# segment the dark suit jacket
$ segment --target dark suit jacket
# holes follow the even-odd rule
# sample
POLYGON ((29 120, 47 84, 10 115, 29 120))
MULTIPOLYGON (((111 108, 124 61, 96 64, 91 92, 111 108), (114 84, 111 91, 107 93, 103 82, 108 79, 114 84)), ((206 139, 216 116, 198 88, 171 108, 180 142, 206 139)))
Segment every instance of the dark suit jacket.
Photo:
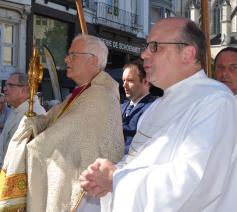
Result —
POLYGON ((130 102, 128 101, 122 104, 122 113, 123 129, 125 144, 125 154, 127 154, 129 149, 129 147, 135 134, 137 129, 137 125, 139 118, 143 113, 150 105, 156 98, 150 94, 146 95, 148 96, 143 97, 131 111, 129 115, 126 118, 125 113, 126 109, 128 106, 130 102))

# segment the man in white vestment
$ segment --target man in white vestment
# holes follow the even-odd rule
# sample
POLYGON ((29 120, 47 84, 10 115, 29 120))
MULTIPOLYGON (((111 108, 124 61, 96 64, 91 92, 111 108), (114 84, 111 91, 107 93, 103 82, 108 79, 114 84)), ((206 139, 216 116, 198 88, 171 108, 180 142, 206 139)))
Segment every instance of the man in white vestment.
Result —
POLYGON ((223 83, 230 88, 237 98, 237 48, 233 47, 227 47, 223 49, 216 55, 214 63, 215 73, 215 78, 219 81, 223 83))
MULTIPOLYGON (((18 72, 14 72, 9 78, 6 82, 4 87, 5 99, 7 103, 12 109, 6 121, 1 135, 0 136, 0 167, 1 169, 2 165, 5 155, 7 151, 8 145, 10 141, 18 127, 21 120, 27 111, 29 106, 28 101, 30 93, 28 83, 28 78, 27 74, 18 72)), ((41 106, 37 96, 35 96, 34 99, 34 104, 33 109, 38 115, 46 113, 45 109, 41 106)))
MULTIPOLYGON (((22 128, 17 131, 10 143, 11 147, 16 143, 16 148, 20 148, 21 142, 25 142, 25 140, 32 127, 34 138, 27 143, 26 150, 27 193, 20 191, 16 194, 12 192, 13 188, 9 187, 9 191, 3 192, 2 197, 8 192, 13 195, 22 197, 12 201, 12 205, 21 212, 25 206, 22 200, 27 194, 27 201, 26 208, 28 212, 63 212, 74 211, 78 208, 82 212, 100 212, 100 202, 98 198, 85 198, 77 208, 81 190, 80 187, 79 177, 82 171, 98 157, 103 157, 108 158, 115 163, 119 161, 123 155, 124 149, 124 145, 118 85, 107 73, 103 71, 107 63, 108 49, 102 40, 96 37, 88 35, 79 35, 73 41, 65 58, 67 66, 67 76, 73 80, 78 85, 66 100, 50 109, 46 115, 28 118, 19 126, 22 128)), ((4 203, 4 198, 1 199, 0 206, 4 203)), ((21 179, 21 173, 18 173, 19 179, 21 179)))
POLYGON ((237 137, 237 102, 231 91, 221 83, 208 78, 202 68, 202 64, 206 49, 206 44, 204 35, 194 22, 184 18, 174 17, 158 21, 152 29, 147 39, 147 45, 141 56, 144 60, 147 81, 164 90, 164 95, 153 103, 144 114, 135 136, 130 147, 129 154, 122 159, 119 164, 115 165, 106 159, 98 159, 84 171, 80 177, 81 185, 88 195, 101 197, 102 211, 125 212, 213 212, 236 211, 237 205, 236 197, 237 191, 236 180, 228 181, 236 176, 234 164, 236 163, 237 151, 236 141, 237 137), (233 193, 229 193, 230 188, 235 189, 233 193))

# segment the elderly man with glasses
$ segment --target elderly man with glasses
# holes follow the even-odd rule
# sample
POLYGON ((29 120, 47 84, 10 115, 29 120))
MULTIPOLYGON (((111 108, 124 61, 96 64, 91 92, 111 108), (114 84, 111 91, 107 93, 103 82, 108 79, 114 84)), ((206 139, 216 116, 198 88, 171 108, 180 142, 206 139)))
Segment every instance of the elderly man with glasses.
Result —
MULTIPOLYGON (((29 125, 33 128, 34 134, 34 138, 27 145, 27 180, 28 184, 27 203, 27 211, 41 212, 44 211, 73 211, 79 198, 80 190, 80 186, 79 177, 81 172, 98 157, 105 157, 110 159, 111 161, 116 162, 123 156, 124 145, 119 97, 118 84, 107 73, 103 71, 107 62, 108 50, 103 41, 96 37, 88 35, 79 35, 73 41, 65 57, 65 61, 67 65, 67 76, 73 80, 77 85, 70 96, 63 102, 53 107, 44 115, 26 119, 22 126, 23 131, 28 129, 29 125)), ((99 199, 87 197, 80 206, 82 211, 91 212, 100 211, 99 199)), ((25 193, 21 193, 23 198, 25 193)), ((22 133, 17 131, 18 134, 22 133)))
MULTIPOLYGON (((23 73, 17 72, 12 74, 6 82, 4 88, 5 100, 7 103, 12 109, 9 116, 6 121, 1 135, 0 138, 0 167, 1 167, 10 141, 18 127, 21 120, 27 111, 28 109, 28 101, 30 93, 28 85, 28 76, 23 73)), ((35 96, 34 99, 34 111, 38 114, 43 114, 45 113, 45 109, 41 106, 37 96, 35 96)))
POLYGON ((98 159, 84 171, 80 178, 81 185, 88 194, 100 197, 107 195, 101 199, 103 206, 102 211, 151 212, 198 212, 202 211, 211 212, 236 211, 236 174, 230 177, 231 168, 237 160, 237 129, 237 103, 235 97, 227 87, 217 81, 208 78, 202 68, 202 64, 206 49, 205 36, 195 23, 185 18, 175 17, 161 20, 155 24, 147 38, 147 47, 140 56, 144 59, 144 65, 147 81, 164 90, 164 95, 152 104, 145 113, 130 147, 129 155, 124 157, 116 166, 105 159, 98 159), (233 192, 229 195, 224 196, 228 188, 232 188, 233 192), (229 179, 233 179, 231 186, 225 186, 229 184, 229 179))

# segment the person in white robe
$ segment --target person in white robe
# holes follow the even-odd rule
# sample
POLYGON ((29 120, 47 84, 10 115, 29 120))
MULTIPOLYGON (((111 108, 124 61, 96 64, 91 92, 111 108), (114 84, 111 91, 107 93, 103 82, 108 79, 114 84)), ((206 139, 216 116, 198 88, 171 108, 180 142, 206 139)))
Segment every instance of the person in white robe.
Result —
POLYGON ((237 48, 233 47, 227 47, 223 49, 216 55, 214 62, 215 74, 216 81, 217 80, 223 83, 230 88, 236 97, 237 99, 237 48))
MULTIPOLYGON (((28 101, 30 93, 28 85, 28 78, 27 74, 19 72, 14 72, 9 78, 6 82, 5 85, 4 89, 5 97, 7 103, 12 109, 6 121, 1 135, 0 136, 0 167, 2 167, 5 155, 7 151, 8 147, 10 141, 17 129, 21 121, 25 114, 28 110, 29 105, 28 101)), ((38 115, 43 114, 47 113, 46 112, 43 106, 41 105, 37 96, 34 96, 34 104, 33 109, 38 115)))
POLYGON ((237 203, 234 197, 237 193, 236 186, 236 180, 230 180, 236 178, 237 136, 237 105, 235 97, 231 91, 223 84, 207 77, 205 72, 201 69, 206 46, 205 37, 195 23, 185 18, 174 17, 158 21, 152 29, 147 39, 147 47, 141 55, 143 59, 148 81, 164 90, 164 95, 152 104, 150 108, 145 112, 139 125, 138 130, 130 146, 129 155, 125 157, 116 165, 105 159, 98 159, 85 170, 80 177, 81 187, 90 195, 101 197, 102 211, 121 212, 119 211, 134 212, 208 212, 225 211, 232 212, 236 211, 237 203))

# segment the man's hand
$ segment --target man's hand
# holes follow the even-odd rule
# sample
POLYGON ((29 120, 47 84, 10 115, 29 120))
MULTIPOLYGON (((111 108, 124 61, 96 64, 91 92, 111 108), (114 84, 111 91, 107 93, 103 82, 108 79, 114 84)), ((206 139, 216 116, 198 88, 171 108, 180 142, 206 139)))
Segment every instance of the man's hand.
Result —
POLYGON ((113 174, 116 169, 116 168, 113 163, 106 159, 103 159, 99 158, 91 165, 86 169, 88 170, 83 171, 80 177, 80 184, 81 186, 89 195, 97 197, 101 197, 105 195, 109 192, 112 191, 112 182, 113 174))

